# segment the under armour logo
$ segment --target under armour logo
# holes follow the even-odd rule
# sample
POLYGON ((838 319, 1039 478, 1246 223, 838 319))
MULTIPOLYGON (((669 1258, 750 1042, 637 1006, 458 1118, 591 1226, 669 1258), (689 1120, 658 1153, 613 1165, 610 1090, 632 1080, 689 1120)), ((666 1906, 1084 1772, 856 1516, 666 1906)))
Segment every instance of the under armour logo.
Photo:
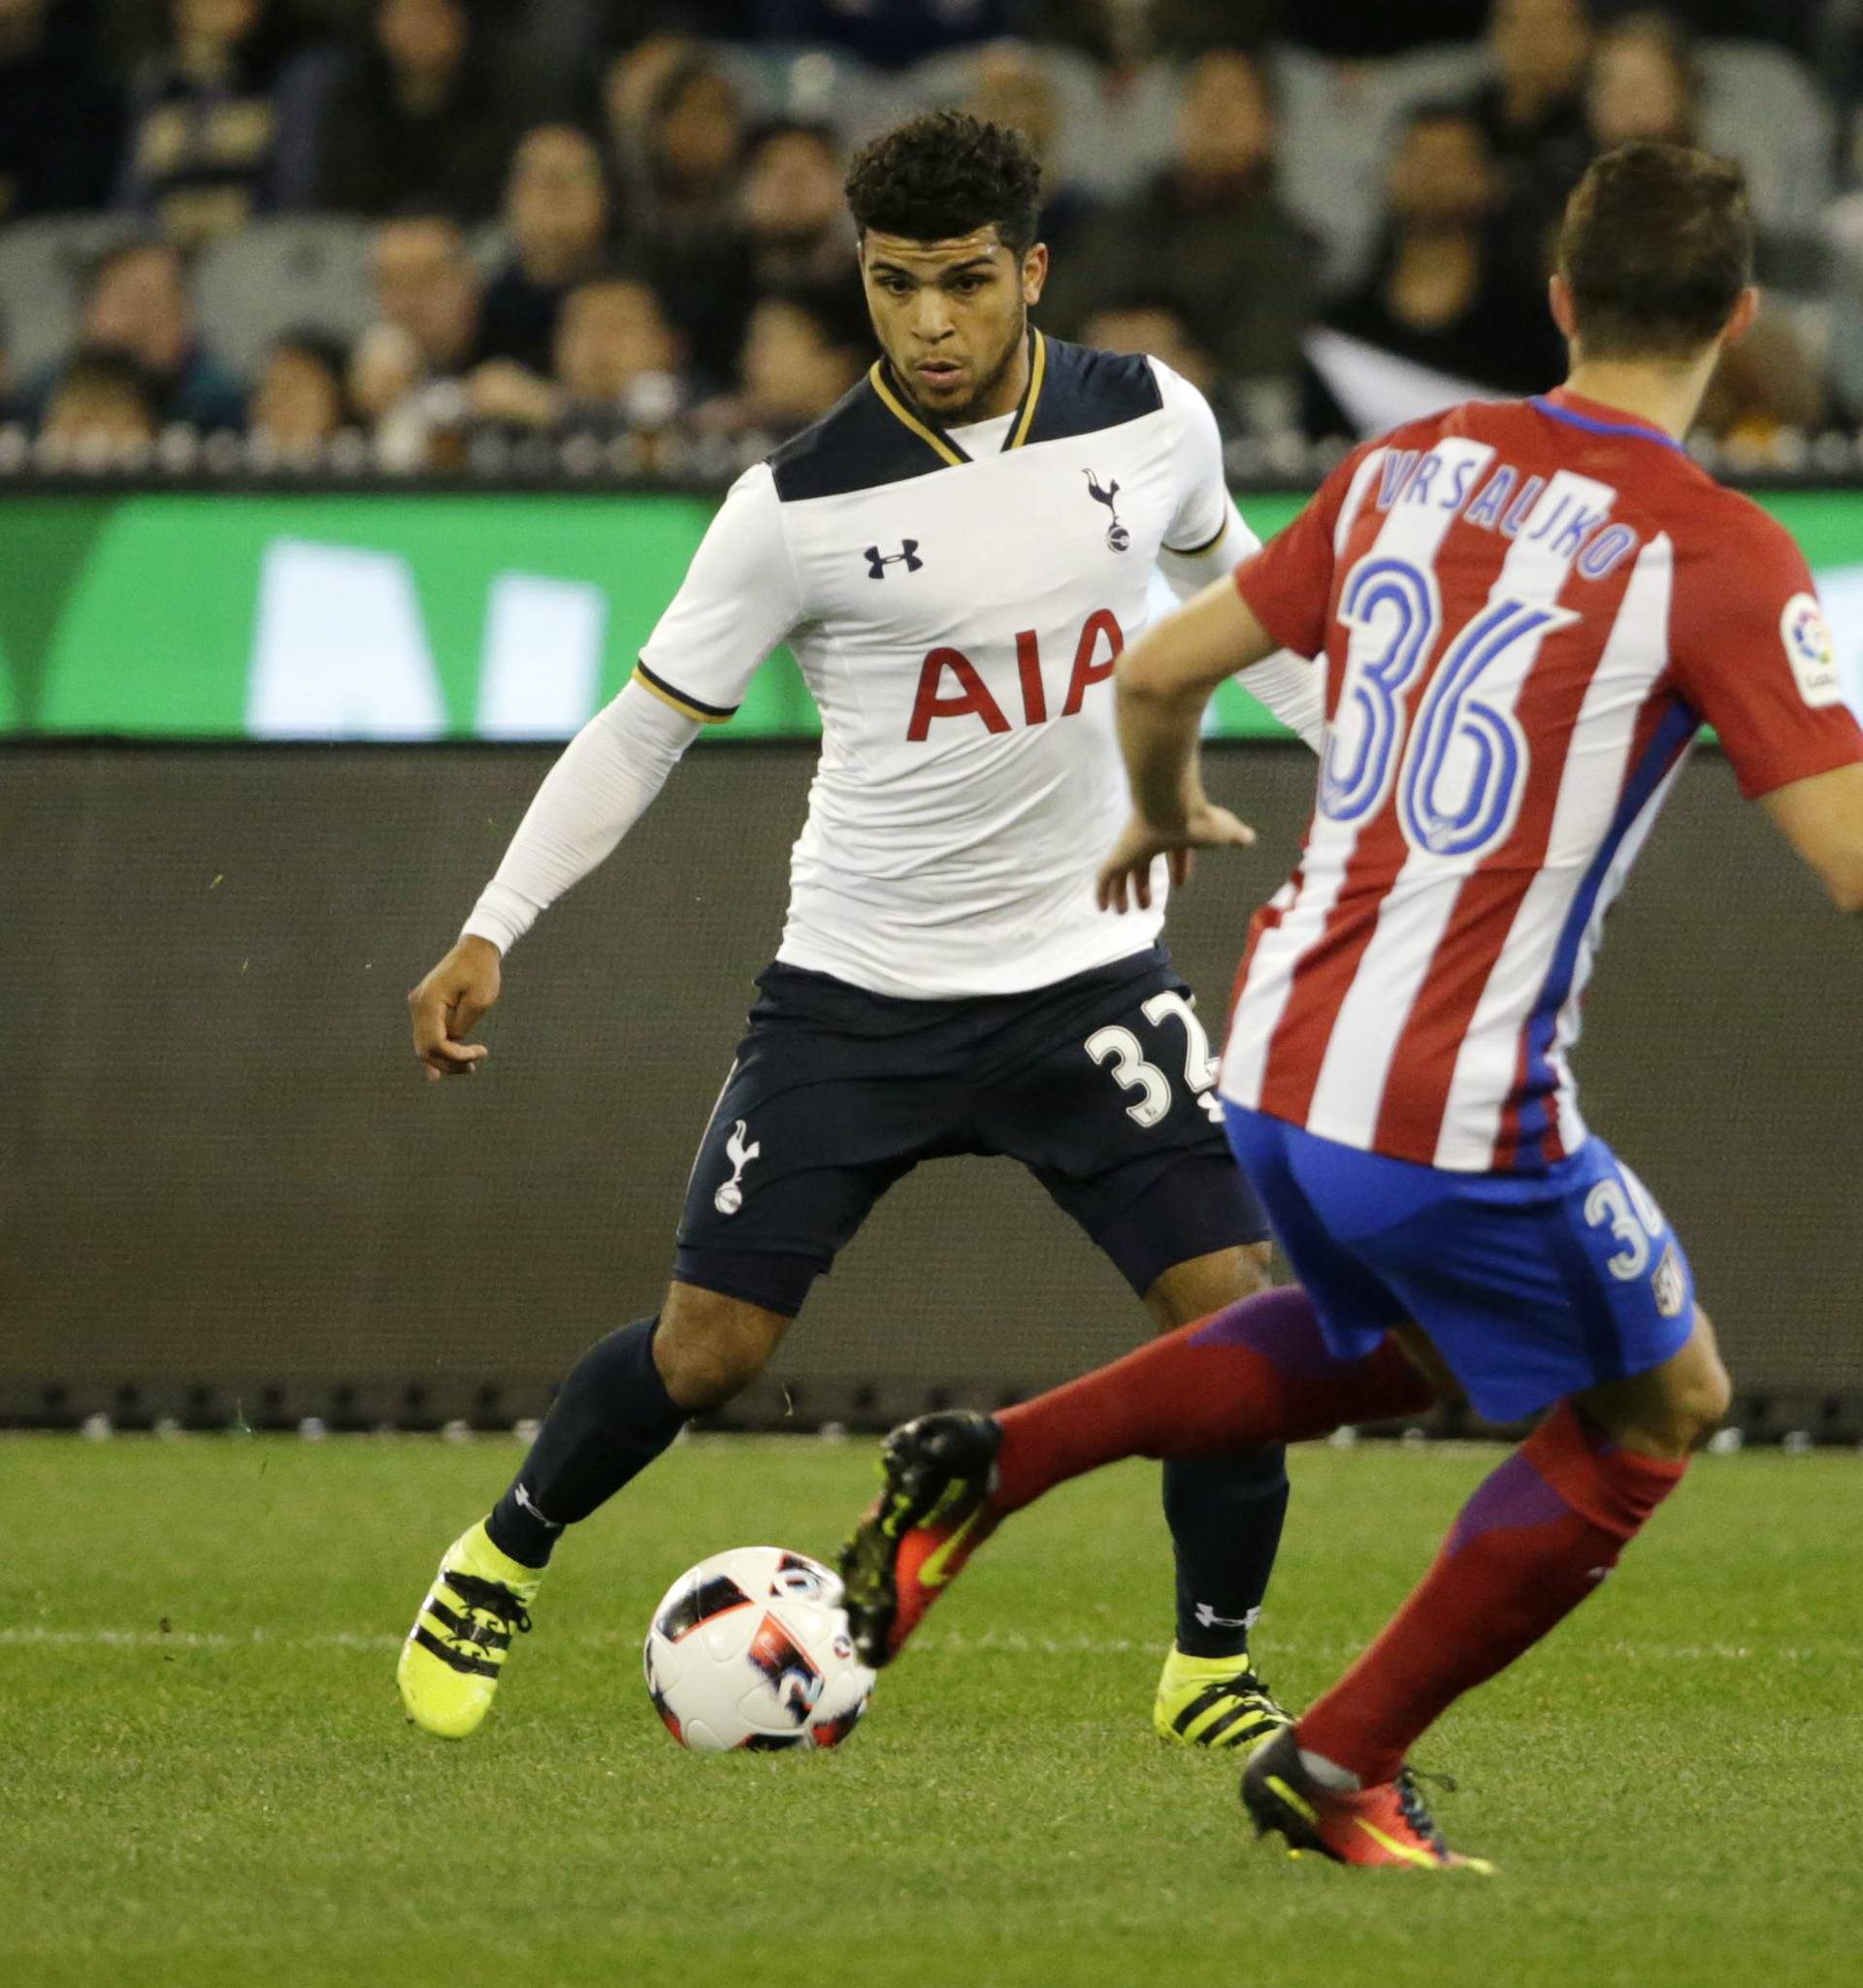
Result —
POLYGON ((1120 487, 1116 479, 1108 487, 1102 488, 1092 471, 1085 470, 1091 500, 1107 507, 1110 517, 1105 542, 1116 552, 1124 552, 1130 545, 1130 534, 1118 518, 1115 503, 1120 487))
POLYGON ((901 543, 901 551, 892 555, 882 555, 877 545, 867 547, 865 555, 869 564, 869 577, 875 580, 884 579, 888 566, 902 563, 908 573, 919 571, 925 563, 917 556, 919 541, 905 538, 901 543))
POLYGON ((1206 1603, 1198 1603, 1195 1612, 1195 1618, 1199 1626, 1206 1628, 1219 1627, 1248 1631, 1254 1628, 1261 1612, 1258 1608, 1248 1611, 1242 1618, 1228 1618, 1216 1613, 1212 1606, 1206 1603))
POLYGON ((727 1157, 734 1167, 731 1176, 718 1190, 714 1197, 714 1205, 721 1214, 728 1216, 735 1215, 742 1207, 743 1195, 739 1183, 745 1167, 760 1156, 761 1146, 758 1142, 746 1143, 747 1122, 739 1120, 727 1143, 727 1157))

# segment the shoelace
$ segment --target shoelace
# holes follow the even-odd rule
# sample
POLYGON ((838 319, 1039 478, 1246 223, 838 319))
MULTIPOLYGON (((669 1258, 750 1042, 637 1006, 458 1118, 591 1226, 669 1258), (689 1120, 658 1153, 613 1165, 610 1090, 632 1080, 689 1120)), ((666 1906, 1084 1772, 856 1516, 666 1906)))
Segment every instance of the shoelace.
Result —
POLYGON ((474 1613, 467 1616, 472 1628, 464 1639, 484 1646, 475 1632, 483 1626, 476 1621, 476 1613, 492 1616, 495 1624, 508 1635, 530 1633, 532 1623, 527 1612, 510 1589, 499 1583, 462 1573, 448 1573, 445 1583, 453 1589, 474 1613))
MULTIPOLYGON (((1399 1774, 1395 1782, 1400 1811, 1415 1833, 1439 1855, 1447 1855, 1446 1841, 1426 1806, 1414 1770, 1405 1767, 1399 1774)), ((1444 1786, 1454 1787, 1454 1783, 1445 1777, 1430 1776, 1444 1786)))

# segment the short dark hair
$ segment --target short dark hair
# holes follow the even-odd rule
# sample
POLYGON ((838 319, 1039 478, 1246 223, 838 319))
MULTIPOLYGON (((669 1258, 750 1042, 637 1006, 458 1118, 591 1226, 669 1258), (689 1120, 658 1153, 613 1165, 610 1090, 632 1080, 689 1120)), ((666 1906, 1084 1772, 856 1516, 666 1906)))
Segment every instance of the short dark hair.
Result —
POLYGON ((1557 266, 1572 294, 1579 339, 1589 358, 1684 358, 1710 343, 1722 331, 1753 275, 1753 229, 1744 171, 1731 160, 1681 146, 1637 142, 1596 159, 1568 203, 1559 238, 1557 266))
POLYGON ((853 158, 845 188, 850 211, 862 234, 871 230, 925 242, 954 239, 995 223, 1006 246, 1021 257, 1037 240, 1041 171, 1030 143, 1022 133, 953 110, 918 115, 864 147, 853 158))
POLYGON ((781 284, 766 289, 758 297, 756 303, 776 305, 798 311, 809 320, 823 345, 864 353, 872 345, 871 325, 863 293, 857 284, 828 285, 781 284))
POLYGON ((69 392, 136 399, 152 425, 160 417, 162 398, 152 375, 134 355, 111 345, 81 345, 67 359, 56 375, 50 399, 54 400, 69 392))

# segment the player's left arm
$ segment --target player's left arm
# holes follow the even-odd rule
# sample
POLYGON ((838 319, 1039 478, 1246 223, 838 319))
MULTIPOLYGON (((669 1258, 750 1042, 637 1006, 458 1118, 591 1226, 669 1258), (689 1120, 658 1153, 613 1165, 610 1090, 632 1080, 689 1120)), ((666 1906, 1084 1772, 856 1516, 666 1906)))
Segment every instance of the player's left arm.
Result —
POLYGON ((1749 512, 1736 558, 1721 558, 1680 572, 1672 620, 1674 675, 1684 697, 1716 730, 1747 798, 1757 799, 1844 911, 1863 914, 1863 729, 1845 701, 1835 644, 1804 559, 1782 527, 1749 512))
MULTIPOLYGON (((1261 549, 1259 539, 1245 521, 1227 486, 1219 426, 1206 398, 1193 386, 1158 360, 1151 361, 1167 410, 1174 422, 1173 468, 1177 502, 1160 549, 1159 570, 1176 600, 1186 605, 1231 574, 1237 564, 1261 549)), ((1263 660, 1254 670, 1247 688, 1271 713, 1318 753, 1322 743, 1324 720, 1324 669, 1302 655, 1284 650, 1263 660)))
POLYGON ((1198 746, 1202 715, 1218 684, 1243 673, 1253 691, 1259 669, 1286 652, 1324 659, 1331 614, 1335 530, 1360 457, 1356 453, 1339 466, 1296 521, 1180 611, 1154 626, 1122 657, 1116 672, 1118 726, 1136 811, 1098 874, 1098 902, 1107 909, 1150 908, 1152 864, 1166 856, 1173 883, 1188 881, 1194 848, 1251 844, 1254 833, 1232 814, 1212 804, 1202 784, 1198 746))
POLYGON ((1809 867, 1818 876, 1841 911, 1863 916, 1863 761, 1793 782, 1763 797, 1761 805, 1809 867))
POLYGON ((1159 623, 1120 659, 1116 675, 1118 730, 1134 803, 1134 815, 1101 870, 1097 892, 1101 907, 1124 912, 1131 902, 1150 908, 1152 864, 1160 855, 1168 858, 1173 883, 1187 882, 1194 848, 1250 845, 1255 833, 1233 814, 1212 803, 1203 786, 1198 748, 1202 716, 1217 684, 1277 653, 1279 646, 1227 577, 1204 591, 1190 606, 1159 623))

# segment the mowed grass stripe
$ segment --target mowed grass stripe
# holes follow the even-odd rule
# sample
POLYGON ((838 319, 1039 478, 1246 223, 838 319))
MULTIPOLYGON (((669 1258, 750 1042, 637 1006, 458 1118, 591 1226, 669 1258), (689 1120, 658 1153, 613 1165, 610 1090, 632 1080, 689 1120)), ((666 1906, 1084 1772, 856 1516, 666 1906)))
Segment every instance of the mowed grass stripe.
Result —
MULTIPOLYGON (((828 1554, 872 1487, 870 1445, 717 1439, 689 1442, 564 1549, 485 1733, 463 1747, 424 1741, 399 1718, 392 1657, 443 1544, 491 1498, 512 1465, 509 1444, 0 1440, 0 1507, 13 1522, 0 1606, 0 1802, 15 1853, 0 1864, 0 1979, 18 1982, 435 1983, 489 1972, 507 1988, 702 1978, 738 1967, 767 1988, 833 1980, 961 1988, 1392 1984, 1838 1983, 1855 1979, 1863 1771, 1862 1464, 1850 1456, 1705 1458, 1601 1595, 1512 1676, 1456 1710, 1421 1751, 1463 1785, 1437 1805, 1452 1838, 1502 1864, 1494 1885, 1354 1874, 1288 1863, 1246 1838, 1230 1764, 1166 1750, 1149 1735, 1149 1697, 1168 1626, 1168 1554, 1152 1470, 1130 1465, 1047 1500, 981 1554, 839 1755, 698 1760, 670 1744, 644 1700, 636 1649, 649 1611, 672 1577, 707 1551, 763 1540, 828 1554)), ((1288 1547, 1258 1644, 1266 1671, 1293 1702, 1324 1686, 1407 1588, 1494 1453, 1367 1448, 1301 1452, 1288 1547)))

